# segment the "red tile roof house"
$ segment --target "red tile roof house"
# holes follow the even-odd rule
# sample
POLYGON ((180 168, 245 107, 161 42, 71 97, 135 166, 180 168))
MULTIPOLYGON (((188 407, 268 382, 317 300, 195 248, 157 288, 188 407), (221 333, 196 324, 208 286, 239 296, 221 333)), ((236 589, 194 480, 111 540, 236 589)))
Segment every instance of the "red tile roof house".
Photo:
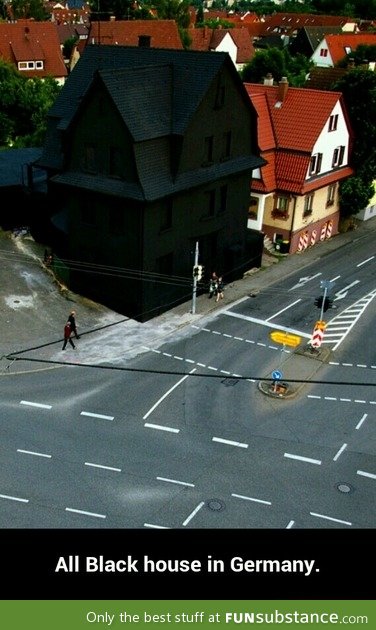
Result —
POLYGON ((52 76, 60 84, 64 84, 67 74, 67 70, 63 58, 57 32, 56 25, 49 22, 38 22, 31 20, 20 20, 13 23, 0 22, 0 58, 11 63, 23 74, 28 78, 52 76))
MULTIPOLYGON (((269 163, 253 173, 251 184, 248 228, 261 230, 272 243, 284 241, 281 253, 296 253, 338 233, 339 213, 338 187, 340 181, 352 175, 353 171, 349 164, 352 141, 352 133, 341 93, 289 87, 285 76, 278 85, 243 84, 258 114, 258 139, 261 155, 269 163)), ((272 77, 268 82, 273 83, 272 77)))
POLYGON ((255 50, 249 33, 246 28, 236 28, 224 29, 226 28, 211 29, 207 26, 200 28, 191 28, 188 33, 191 40, 190 50, 203 51, 227 52, 231 58, 238 71, 242 69, 255 55, 255 50))
POLYGON ((128 21, 122 20, 112 20, 106 21, 92 22, 87 40, 87 44, 123 45, 128 46, 158 48, 179 50, 183 49, 176 22, 173 20, 132 20, 128 21))
POLYGON ((341 33, 342 34, 331 35, 327 35, 318 45, 310 59, 318 66, 323 67, 334 67, 348 55, 354 52, 359 45, 376 46, 376 33, 361 33, 357 34, 341 33))

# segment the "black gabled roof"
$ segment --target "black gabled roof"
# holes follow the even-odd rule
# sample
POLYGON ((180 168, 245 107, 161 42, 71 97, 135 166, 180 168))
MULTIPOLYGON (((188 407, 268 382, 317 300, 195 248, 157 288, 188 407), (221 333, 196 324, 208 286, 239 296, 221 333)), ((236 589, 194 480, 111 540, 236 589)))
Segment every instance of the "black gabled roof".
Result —
MULTIPOLYGON (((70 75, 49 114, 64 119, 65 124, 69 123, 76 110, 77 106, 88 89, 96 71, 114 71, 139 68, 153 67, 170 64, 174 65, 174 104, 176 108, 176 115, 180 117, 186 111, 187 101, 196 103, 190 106, 196 109, 198 100, 206 91, 210 83, 219 71, 228 55, 223 53, 210 54, 206 52, 119 46, 103 46, 89 45, 85 49, 83 54, 70 75)), ((148 87, 139 83, 138 88, 141 92, 148 87)))
POLYGON ((105 86, 112 100, 135 142, 152 139, 156 137, 169 135, 172 131, 174 122, 173 118, 173 77, 174 69, 172 64, 131 68, 112 71, 98 71, 98 76, 105 86))
MULTIPOLYGON (((154 133, 156 120, 152 104, 155 100, 161 106, 164 99, 171 98, 170 109, 172 116, 170 123, 176 133, 182 133, 215 77, 226 62, 236 76, 236 71, 227 53, 177 50, 121 46, 87 45, 83 54, 68 78, 49 114, 49 123, 45 148, 40 163, 45 168, 61 168, 62 153, 55 130, 62 131, 67 128, 94 79, 95 75, 99 74, 113 98, 118 94, 117 106, 120 107, 120 95, 128 100, 128 104, 122 107, 130 107, 131 103, 127 96, 129 79, 133 98, 140 108, 144 110, 143 125, 148 126, 153 125, 154 133), (137 76, 144 79, 137 82, 137 76)), ((140 133, 140 126, 137 122, 137 114, 133 114, 134 133, 140 133)))

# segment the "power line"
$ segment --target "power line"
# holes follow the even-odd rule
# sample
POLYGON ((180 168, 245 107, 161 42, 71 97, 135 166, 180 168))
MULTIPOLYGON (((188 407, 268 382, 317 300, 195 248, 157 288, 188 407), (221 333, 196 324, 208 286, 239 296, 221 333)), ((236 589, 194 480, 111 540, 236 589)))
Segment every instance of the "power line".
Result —
MULTIPOLYGON (((70 366, 93 369, 121 371, 133 373, 139 373, 165 375, 198 377, 203 378, 219 379, 223 380, 230 379, 236 379, 240 381, 258 381, 274 382, 275 379, 252 375, 246 376, 238 376, 218 374, 207 374, 194 372, 194 373, 176 370, 155 370, 143 368, 133 368, 121 366, 113 366, 97 364, 89 364, 65 361, 60 361, 48 359, 42 359, 27 357, 17 357, 13 355, 8 355, 3 358, 13 361, 26 361, 51 364, 65 366, 70 366)), ((356 382, 319 380, 295 379, 283 379, 287 383, 307 383, 312 384, 361 387, 375 386, 375 383, 356 382)))

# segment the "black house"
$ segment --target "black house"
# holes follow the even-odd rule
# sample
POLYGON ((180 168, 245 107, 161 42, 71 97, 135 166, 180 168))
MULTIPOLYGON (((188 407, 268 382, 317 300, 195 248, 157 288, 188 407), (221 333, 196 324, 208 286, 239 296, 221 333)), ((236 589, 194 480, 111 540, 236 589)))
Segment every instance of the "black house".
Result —
POLYGON ((144 321, 190 298, 195 245, 199 241, 200 262, 209 274, 214 268, 228 279, 239 278, 261 252, 251 251, 247 242, 247 214, 252 171, 265 163, 258 155, 255 110, 227 53, 213 53, 113 46, 88 46, 67 81, 49 115, 48 133, 43 153, 38 163, 48 172, 49 196, 56 236, 54 246, 60 270, 64 269, 65 279, 71 288, 131 317, 144 321))

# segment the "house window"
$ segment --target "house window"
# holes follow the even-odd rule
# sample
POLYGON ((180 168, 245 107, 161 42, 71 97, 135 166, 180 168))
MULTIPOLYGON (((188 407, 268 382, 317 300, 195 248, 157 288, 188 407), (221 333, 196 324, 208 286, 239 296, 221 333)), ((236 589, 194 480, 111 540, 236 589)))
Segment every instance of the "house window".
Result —
POLYGON ((323 57, 327 57, 328 53, 328 50, 324 48, 321 48, 320 51, 320 56, 323 57))
POLYGON ((336 188, 336 184, 332 184, 328 186, 327 192, 327 196, 326 207, 328 207, 334 205, 335 199, 336 188))
POLYGON ((258 199, 255 197, 252 197, 251 195, 248 210, 248 218, 252 220, 257 220, 258 216, 258 199))
POLYGON ((151 36, 147 35, 139 35, 138 40, 138 46, 141 47, 150 48, 151 44, 151 36))
POLYGON ((220 203, 219 212, 224 212, 228 209, 227 208, 228 185, 224 185, 220 187, 220 203))
POLYGON ((337 128, 338 119, 338 115, 331 115, 329 118, 329 131, 335 131, 337 128))
POLYGON ((84 145, 83 168, 86 172, 96 173, 96 149, 95 145, 91 144, 84 145))
POLYGON ((312 175, 320 173, 321 169, 322 157, 322 153, 317 153, 319 154, 312 155, 311 158, 309 170, 309 174, 312 175))
POLYGON ((313 210, 313 201, 314 195, 312 194, 310 195, 306 195, 304 199, 304 206, 303 217, 306 217, 312 214, 313 210))
POLYGON ((276 201, 275 206, 272 212, 272 217, 274 218, 278 218, 287 219, 288 217, 289 197, 280 195, 282 196, 276 196, 276 201))
POLYGON ((35 62, 33 61, 25 61, 21 62, 18 62, 18 68, 20 71, 31 70, 35 69, 35 62))
POLYGON ((36 61, 35 64, 35 68, 38 69, 43 69, 44 66, 43 61, 36 61))
POLYGON ((222 159, 230 158, 231 152, 232 139, 232 135, 231 131, 228 131, 223 134, 223 148, 222 159))
POLYGON ((109 209, 108 224, 110 234, 116 236, 116 235, 124 233, 124 210, 119 207, 114 207, 109 209))
POLYGON ((109 175, 112 177, 122 177, 122 154, 120 149, 116 147, 109 147, 109 175))
POLYGON ((332 163, 332 167, 338 167, 342 165, 343 164, 345 148, 344 146, 339 146, 334 150, 333 155, 332 163))
POLYGON ((213 162, 213 154, 214 140, 214 136, 209 136, 204 138, 204 148, 205 154, 204 163, 209 164, 213 162))
POLYGON ((156 260, 156 267, 157 273, 168 276, 172 276, 171 275, 173 271, 173 252, 171 252, 163 256, 158 257, 156 260))
POLYGON ((165 231, 172 228, 172 200, 167 200, 161 210, 161 220, 160 229, 161 231, 165 231))

